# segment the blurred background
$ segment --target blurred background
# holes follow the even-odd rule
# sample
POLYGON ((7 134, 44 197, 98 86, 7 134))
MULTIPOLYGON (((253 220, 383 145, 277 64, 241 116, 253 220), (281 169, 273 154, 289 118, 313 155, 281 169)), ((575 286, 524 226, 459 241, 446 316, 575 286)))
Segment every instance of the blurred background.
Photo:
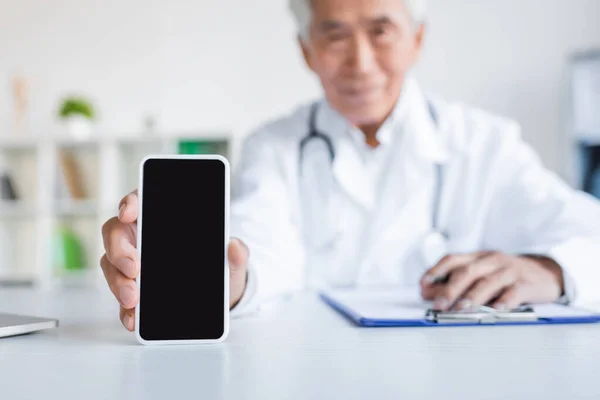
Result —
MULTIPOLYGON (((138 162, 148 153, 220 153, 228 156, 234 168, 243 138, 263 122, 290 112, 293 108, 320 95, 320 85, 303 64, 286 0, 101 0, 0 0, 0 172, 1 176, 0 223, 0 284, 33 284, 51 287, 95 285, 101 282, 98 261, 102 253, 100 226, 115 213, 119 199, 137 186, 138 162)), ((536 149, 545 164, 571 184, 600 196, 600 36, 600 0, 429 0, 429 31, 422 60, 415 73, 421 84, 428 91, 516 119, 522 125, 524 138, 536 149)))

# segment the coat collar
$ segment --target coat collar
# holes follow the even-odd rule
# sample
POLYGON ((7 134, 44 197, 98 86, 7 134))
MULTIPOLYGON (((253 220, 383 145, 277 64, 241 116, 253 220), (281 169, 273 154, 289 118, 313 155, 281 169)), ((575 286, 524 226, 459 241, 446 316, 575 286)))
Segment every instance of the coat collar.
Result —
MULTIPOLYGON (((434 105, 435 121, 430 110, 430 104, 412 77, 405 81, 401 96, 392 113, 380 130, 382 146, 390 146, 387 165, 392 166, 397 165, 395 158, 402 158, 416 165, 427 164, 444 164, 449 158, 448 147, 442 134, 441 114, 434 105)), ((365 162, 357 142, 355 128, 326 101, 322 101, 317 117, 317 129, 331 138, 336 152, 336 156, 332 167, 334 175, 339 185, 355 200, 361 205, 370 210, 376 206, 378 196, 366 171, 365 162)))
POLYGON ((415 81, 409 78, 405 85, 405 93, 409 100, 408 105, 406 122, 403 128, 405 135, 401 145, 408 155, 412 156, 418 161, 425 161, 437 164, 444 164, 449 158, 449 151, 444 133, 443 116, 439 106, 435 104, 432 100, 428 100, 415 81))

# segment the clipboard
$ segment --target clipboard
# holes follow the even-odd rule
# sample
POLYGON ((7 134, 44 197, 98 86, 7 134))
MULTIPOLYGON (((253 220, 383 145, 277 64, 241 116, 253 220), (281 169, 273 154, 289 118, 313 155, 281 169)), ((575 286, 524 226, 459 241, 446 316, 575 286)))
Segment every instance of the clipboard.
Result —
POLYGON ((431 302, 424 302, 420 298, 418 289, 394 288, 377 289, 345 289, 321 291, 319 294, 321 299, 335 310, 359 326, 364 327, 437 327, 486 326, 534 325, 600 323, 600 313, 590 310, 558 304, 544 304, 520 307, 514 310, 506 311, 498 311, 488 307, 483 307, 474 311, 462 312, 444 312, 433 310, 431 302))

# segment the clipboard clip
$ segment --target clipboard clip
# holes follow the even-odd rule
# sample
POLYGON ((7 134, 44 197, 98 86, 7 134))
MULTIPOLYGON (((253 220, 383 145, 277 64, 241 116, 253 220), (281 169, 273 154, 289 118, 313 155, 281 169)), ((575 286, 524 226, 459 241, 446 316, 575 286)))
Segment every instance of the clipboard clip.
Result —
POLYGON ((490 307, 482 306, 475 309, 455 311, 443 311, 430 309, 426 312, 425 319, 428 321, 442 324, 445 323, 453 323, 494 324, 498 322, 518 322, 537 321, 538 319, 533 308, 529 306, 521 306, 515 309, 506 311, 500 311, 490 307))

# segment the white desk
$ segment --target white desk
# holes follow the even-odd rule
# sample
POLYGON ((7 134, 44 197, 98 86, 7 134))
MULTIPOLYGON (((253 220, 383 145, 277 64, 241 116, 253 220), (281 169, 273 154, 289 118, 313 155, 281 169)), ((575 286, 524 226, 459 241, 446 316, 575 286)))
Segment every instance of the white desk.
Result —
POLYGON ((437 399, 600 399, 600 325, 451 328, 386 328, 368 329, 355 327, 312 295, 300 296, 281 306, 255 317, 246 317, 232 320, 230 336, 224 345, 210 346, 149 348, 137 344, 133 335, 125 331, 118 320, 117 306, 106 290, 99 293, 79 292, 48 293, 19 289, 0 289, 0 311, 25 313, 59 318, 61 326, 56 330, 0 340, 0 398, 9 400, 26 399, 222 399, 437 399))

